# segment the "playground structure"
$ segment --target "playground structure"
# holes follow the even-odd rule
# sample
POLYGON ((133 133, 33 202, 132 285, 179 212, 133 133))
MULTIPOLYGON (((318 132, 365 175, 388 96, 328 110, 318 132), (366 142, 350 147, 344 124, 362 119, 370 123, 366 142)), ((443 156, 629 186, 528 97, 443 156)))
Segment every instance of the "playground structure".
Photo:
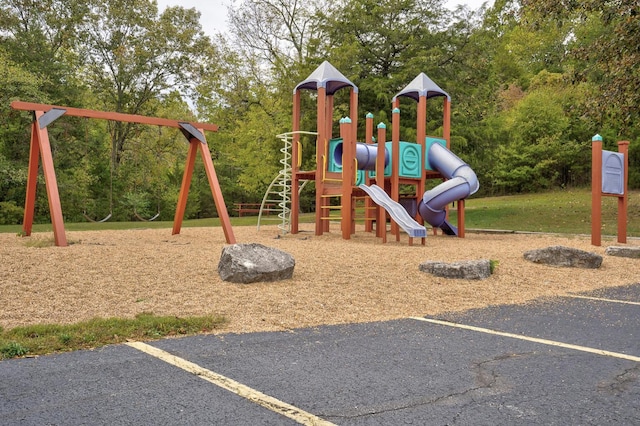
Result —
POLYGON ((591 234, 591 244, 595 246, 601 246, 602 200, 602 196, 618 197, 617 238, 618 243, 626 243, 627 226, 628 184, 628 141, 618 141, 618 152, 602 150, 603 140, 600 135, 595 135, 592 139, 592 203, 591 234))
POLYGON ((291 158, 290 217, 290 233, 299 233, 299 195, 302 185, 309 181, 315 181, 315 235, 321 235, 329 230, 329 221, 340 219, 342 238, 348 240, 355 231, 356 200, 363 199, 365 206, 365 230, 371 232, 376 222, 376 235, 387 242, 387 213, 391 219, 391 232, 399 242, 401 228, 409 235, 409 244, 413 244, 413 238, 421 238, 424 245, 426 235, 425 220, 433 227, 434 233, 438 227, 446 234, 464 238, 464 199, 479 189, 477 177, 467 164, 450 151, 450 96, 423 73, 419 75, 392 99, 392 141, 387 141, 384 122, 377 126, 377 144, 373 141, 373 114, 366 114, 365 143, 357 143, 358 88, 326 60, 305 80, 296 86, 293 93, 293 119, 291 137, 291 158), (301 90, 317 91, 317 113, 316 170, 301 171, 302 149, 300 142, 301 100, 301 90), (415 143, 400 141, 400 100, 401 96, 417 101, 417 139, 415 143), (443 97, 443 135, 440 139, 426 136, 427 99, 443 97), (334 95, 341 89, 349 89, 349 116, 339 120, 339 138, 333 136, 334 95), (447 221, 448 205, 457 201, 457 227, 447 221), (439 179, 444 181, 430 190, 426 190, 426 179, 439 179), (400 185, 414 188, 413 194, 400 196, 400 185), (340 217, 329 214, 339 209, 340 217))
POLYGON ((200 152, 214 201, 227 243, 232 244, 236 242, 217 176, 203 131, 217 131, 218 127, 212 124, 181 121, 137 115, 101 111, 16 101, 10 104, 13 109, 34 112, 34 119, 31 126, 31 137, 26 196, 23 225, 23 233, 27 236, 31 235, 34 214, 39 163, 41 159, 54 237, 55 246, 67 246, 63 216, 47 127, 63 115, 118 121, 179 128, 189 143, 188 152, 173 224, 172 234, 179 234, 184 216, 190 186, 197 153, 200 152))

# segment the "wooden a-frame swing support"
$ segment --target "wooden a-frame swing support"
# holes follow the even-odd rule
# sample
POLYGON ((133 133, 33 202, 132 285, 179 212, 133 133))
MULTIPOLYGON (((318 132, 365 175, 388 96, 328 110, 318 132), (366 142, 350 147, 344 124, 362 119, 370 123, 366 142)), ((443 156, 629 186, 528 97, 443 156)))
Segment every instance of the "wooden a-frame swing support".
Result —
POLYGON ((168 119, 112 112, 108 112, 51 105, 15 101, 10 104, 13 109, 34 112, 34 119, 31 126, 31 139, 23 227, 24 236, 31 235, 35 206, 39 162, 41 158, 55 243, 56 246, 67 246, 64 223, 47 126, 63 115, 179 128, 188 140, 189 144, 187 158, 173 224, 173 235, 180 233, 197 153, 200 152, 214 200, 227 243, 232 245, 236 242, 217 176, 204 134, 204 130, 217 131, 218 125, 203 123, 193 123, 168 119))

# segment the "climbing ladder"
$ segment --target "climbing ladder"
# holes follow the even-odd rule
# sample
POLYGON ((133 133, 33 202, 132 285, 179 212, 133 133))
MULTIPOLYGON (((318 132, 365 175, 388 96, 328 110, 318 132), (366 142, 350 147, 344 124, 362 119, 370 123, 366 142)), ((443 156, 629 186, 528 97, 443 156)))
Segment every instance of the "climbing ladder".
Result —
MULTIPOLYGON (((283 147, 280 151, 283 153, 283 157, 280 161, 282 168, 267 189, 263 198, 260 208, 257 223, 257 229, 259 232, 265 206, 269 204, 275 204, 279 223, 278 227, 283 235, 290 232, 291 218, 291 191, 292 169, 291 163, 292 159, 291 151, 293 136, 297 134, 317 135, 317 132, 299 131, 278 134, 277 137, 283 141, 283 147)), ((298 192, 301 193, 308 180, 302 180, 298 192)), ((303 152, 300 148, 298 152, 303 152)))

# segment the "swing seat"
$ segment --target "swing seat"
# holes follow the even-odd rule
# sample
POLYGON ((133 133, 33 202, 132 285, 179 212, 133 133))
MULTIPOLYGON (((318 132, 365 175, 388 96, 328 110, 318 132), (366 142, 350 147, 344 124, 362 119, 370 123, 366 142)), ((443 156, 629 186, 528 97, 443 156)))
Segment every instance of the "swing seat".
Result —
POLYGON ((89 221, 95 223, 103 223, 109 220, 112 216, 112 212, 111 212, 104 218, 100 220, 95 220, 90 217, 85 213, 87 212, 83 212, 83 216, 89 221))

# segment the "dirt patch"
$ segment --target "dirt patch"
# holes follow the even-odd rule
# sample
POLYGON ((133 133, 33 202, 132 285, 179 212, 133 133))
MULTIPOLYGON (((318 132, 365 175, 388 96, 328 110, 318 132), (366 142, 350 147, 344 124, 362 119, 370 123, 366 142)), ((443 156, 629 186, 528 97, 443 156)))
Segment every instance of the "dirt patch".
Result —
POLYGON ((405 234, 400 241, 383 244, 371 234, 359 231, 348 241, 342 240, 338 229, 319 237, 314 235, 310 224, 302 233, 278 238, 276 227, 235 227, 237 242, 255 242, 284 250, 297 260, 293 279, 276 283, 236 284, 221 281, 217 273, 217 265, 225 240, 221 228, 184 228, 180 235, 171 236, 171 229, 114 231, 67 232, 70 247, 34 247, 33 240, 51 240, 52 234, 36 234, 25 239, 11 234, 0 234, 0 325, 5 328, 38 323, 71 323, 95 317, 132 317, 141 312, 178 316, 222 314, 230 321, 221 332, 246 332, 280 330, 328 324, 363 322, 429 315, 499 304, 525 303, 541 296, 552 296, 639 282, 640 260, 603 255, 607 245, 619 245, 612 241, 603 241, 603 247, 590 246, 590 238, 535 235, 467 233, 464 239, 429 235, 425 246, 409 244, 405 234), (602 268, 595 270, 549 267, 523 260, 523 251, 562 244, 605 256, 602 268), (453 280, 434 277, 418 270, 418 265, 425 260, 457 261, 474 259, 498 260, 498 267, 490 278, 480 281, 453 280))

